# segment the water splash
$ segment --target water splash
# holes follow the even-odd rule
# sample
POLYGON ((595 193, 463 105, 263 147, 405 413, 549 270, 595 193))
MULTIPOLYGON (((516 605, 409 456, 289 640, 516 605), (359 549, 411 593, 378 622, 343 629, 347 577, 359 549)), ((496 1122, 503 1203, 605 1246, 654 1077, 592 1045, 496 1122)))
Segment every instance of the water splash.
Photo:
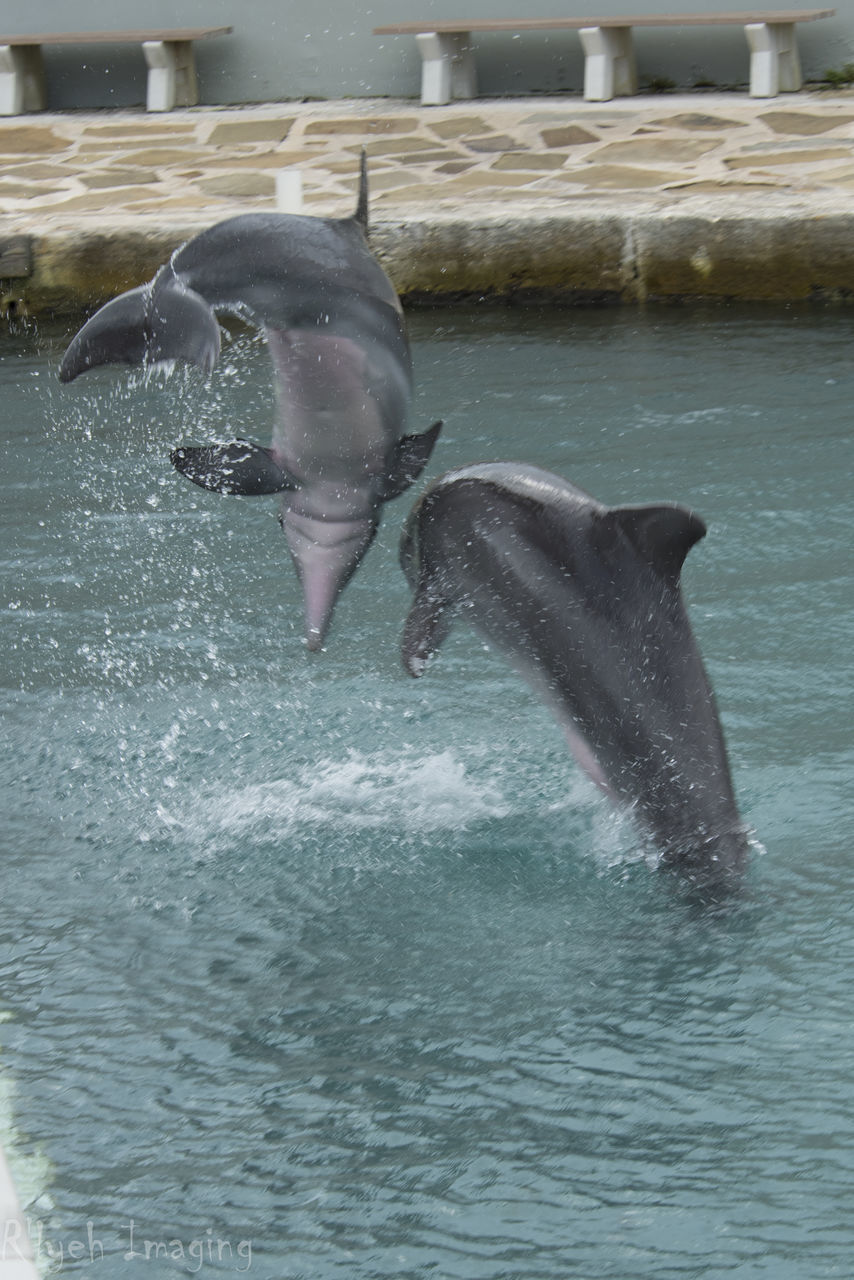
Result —
POLYGON ((343 759, 323 759, 296 767, 291 774, 268 782, 230 786, 220 784, 196 795, 188 811, 178 813, 173 806, 159 805, 158 816, 169 829, 180 829, 184 838, 210 848, 222 840, 253 839, 286 841, 314 828, 335 829, 336 833, 394 828, 399 834, 421 834, 446 830, 456 831, 485 819, 506 817, 513 809, 496 781, 474 777, 452 750, 424 756, 414 750, 402 755, 349 750, 343 759))

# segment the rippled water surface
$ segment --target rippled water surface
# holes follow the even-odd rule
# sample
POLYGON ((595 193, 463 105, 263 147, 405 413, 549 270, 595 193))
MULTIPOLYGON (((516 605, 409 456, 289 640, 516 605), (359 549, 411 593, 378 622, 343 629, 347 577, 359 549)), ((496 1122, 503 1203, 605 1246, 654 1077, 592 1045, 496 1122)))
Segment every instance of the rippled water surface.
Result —
POLYGON ((119 1280, 217 1273, 300 1280, 564 1280, 850 1276, 854 1246, 854 1036, 852 1032, 851 419, 854 396, 854 318, 849 311, 756 310, 422 312, 410 318, 418 387, 413 427, 447 420, 429 474, 468 460, 525 459, 559 472, 607 503, 677 500, 694 505, 710 527, 684 568, 685 594, 721 707, 740 805, 758 840, 744 897, 724 910, 704 909, 652 869, 635 833, 578 775, 556 726, 495 654, 461 624, 420 683, 403 674, 397 648, 408 596, 396 545, 412 495, 388 505, 378 541, 340 602, 326 652, 312 657, 302 645, 300 595, 271 500, 206 495, 171 471, 169 446, 233 432, 267 441, 273 404, 266 351, 258 340, 237 332, 212 378, 181 369, 168 378, 101 369, 62 389, 54 374, 65 335, 3 335, 0 358, 6 444, 2 483, 2 909, 0 913, 0 1077, 6 1136, 42 1265, 119 1280))

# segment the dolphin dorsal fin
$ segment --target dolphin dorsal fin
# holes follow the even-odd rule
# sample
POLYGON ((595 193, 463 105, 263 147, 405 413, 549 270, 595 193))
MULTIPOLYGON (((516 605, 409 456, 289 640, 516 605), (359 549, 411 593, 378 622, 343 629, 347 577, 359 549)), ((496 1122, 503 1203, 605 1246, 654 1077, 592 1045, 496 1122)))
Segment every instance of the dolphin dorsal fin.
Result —
POLYGON ((366 236, 368 231, 368 185, 366 152, 363 147, 360 158, 359 184, 356 210, 353 215, 353 219, 360 227, 366 236))
POLYGON ((662 576, 677 579, 688 552, 694 544, 706 535, 706 527, 701 518, 688 508, 675 504, 654 504, 611 508, 607 514, 619 527, 643 557, 662 576))

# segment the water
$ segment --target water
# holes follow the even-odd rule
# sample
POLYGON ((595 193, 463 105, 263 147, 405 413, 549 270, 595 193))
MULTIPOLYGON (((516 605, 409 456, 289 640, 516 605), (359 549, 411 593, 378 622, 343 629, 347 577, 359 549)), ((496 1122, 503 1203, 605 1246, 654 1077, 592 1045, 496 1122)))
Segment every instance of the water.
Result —
POLYGON ((8 1143, 43 1267, 115 1278, 247 1273, 277 1280, 518 1280, 716 1278, 795 1280, 851 1275, 854 1160, 850 823, 854 769, 850 724, 852 315, 847 311, 708 310, 421 313, 411 317, 418 387, 414 427, 447 419, 429 474, 466 461, 518 457, 555 470, 608 503, 679 500, 696 506, 710 527, 684 569, 685 595, 721 706, 742 813, 758 838, 744 899, 723 911, 704 910, 654 873, 635 832, 579 777, 556 726, 495 654, 460 625, 420 683, 402 673, 397 646, 409 595, 395 555, 410 496, 389 505, 378 541, 340 602, 326 653, 312 657, 302 646, 300 599, 271 500, 203 494, 171 472, 168 447, 230 431, 266 440, 273 408, 264 345, 237 332, 208 384, 195 370, 151 377, 99 370, 64 389, 54 379, 64 335, 3 336, 0 362, 7 441, 2 500, 3 904, 0 916, 0 1066, 8 1143))

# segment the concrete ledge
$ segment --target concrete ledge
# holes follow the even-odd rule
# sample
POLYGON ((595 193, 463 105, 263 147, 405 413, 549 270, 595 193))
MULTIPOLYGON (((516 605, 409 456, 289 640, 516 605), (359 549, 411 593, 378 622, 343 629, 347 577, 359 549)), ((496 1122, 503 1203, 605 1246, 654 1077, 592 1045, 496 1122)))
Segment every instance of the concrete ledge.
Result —
POLYGON ((565 213, 473 222, 440 217, 374 227, 372 245, 403 296, 440 300, 456 297, 512 298, 516 294, 572 303, 597 300, 631 303, 699 298, 790 301, 820 298, 854 299, 854 209, 844 204, 812 213, 789 207, 744 210, 737 200, 727 212, 718 203, 712 207, 693 207, 685 203, 676 208, 628 213, 590 205, 565 213))
POLYGON ((50 317, 77 316, 95 308, 119 293, 150 280, 159 267, 182 242, 206 224, 197 226, 165 227, 156 226, 117 228, 106 230, 83 230, 79 227, 55 228, 31 236, 32 274, 0 281, 0 309, 8 316, 50 317))
MULTIPOLYGON (((502 301, 525 297, 570 304, 597 301, 626 303, 708 298, 749 301, 854 300, 854 208, 841 198, 817 206, 791 201, 764 201, 762 207, 719 196, 712 200, 685 200, 668 208, 615 208, 613 203, 586 201, 561 212, 528 212, 508 217, 489 211, 478 217, 442 213, 373 221, 370 242, 404 300, 444 302, 466 299, 502 301)), ((6 314, 39 317, 80 315, 127 289, 149 280, 176 247, 211 222, 197 219, 161 224, 135 223, 98 230, 59 226, 31 236, 31 274, 0 281, 0 305, 6 314)))

